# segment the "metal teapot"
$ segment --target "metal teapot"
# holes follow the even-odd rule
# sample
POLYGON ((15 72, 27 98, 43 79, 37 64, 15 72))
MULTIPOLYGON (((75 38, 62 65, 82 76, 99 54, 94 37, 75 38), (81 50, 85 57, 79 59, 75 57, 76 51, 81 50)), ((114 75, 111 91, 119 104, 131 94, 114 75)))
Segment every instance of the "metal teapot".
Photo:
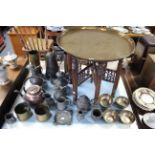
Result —
POLYGON ((77 99, 76 104, 79 110, 86 112, 90 110, 91 105, 91 101, 90 100, 86 95, 83 95, 81 96, 77 99))
POLYGON ((20 91, 16 90, 13 92, 19 93, 24 100, 29 103, 35 105, 35 104, 39 104, 43 102, 44 98, 44 92, 40 86, 38 85, 32 85, 26 89, 25 90, 25 86, 24 89, 23 87, 24 93, 23 95, 20 91))

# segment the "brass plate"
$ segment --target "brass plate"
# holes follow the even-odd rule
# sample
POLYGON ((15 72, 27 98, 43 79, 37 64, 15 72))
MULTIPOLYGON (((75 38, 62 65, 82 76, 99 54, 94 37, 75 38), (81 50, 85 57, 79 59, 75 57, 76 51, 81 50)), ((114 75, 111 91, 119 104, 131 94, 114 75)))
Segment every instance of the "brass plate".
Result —
POLYGON ((57 41, 58 45, 68 53, 79 58, 91 60, 104 61, 116 60, 125 58, 129 56, 134 52, 135 48, 135 44, 133 40, 126 35, 122 33, 112 30, 91 29, 90 29, 68 29, 58 36, 57 41))

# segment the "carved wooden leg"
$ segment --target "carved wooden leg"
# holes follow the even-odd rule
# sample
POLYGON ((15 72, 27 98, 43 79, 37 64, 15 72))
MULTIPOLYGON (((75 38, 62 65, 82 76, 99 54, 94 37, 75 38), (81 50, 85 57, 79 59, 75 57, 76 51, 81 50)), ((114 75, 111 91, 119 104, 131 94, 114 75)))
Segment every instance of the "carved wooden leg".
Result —
POLYGON ((73 57, 72 57, 71 61, 72 59, 72 71, 71 75, 72 73, 72 78, 73 92, 72 91, 73 95, 73 100, 76 101, 77 100, 78 90, 78 62, 77 58, 73 57))
POLYGON ((92 70, 93 79, 95 86, 95 95, 94 99, 97 100, 100 94, 100 90, 102 77, 100 73, 98 71, 98 64, 97 67, 95 62, 92 70))
POLYGON ((96 74, 94 79, 95 87, 96 87, 95 90, 95 100, 97 100, 100 94, 101 80, 102 80, 101 76, 96 74))
POLYGON ((122 61, 120 60, 118 64, 118 67, 116 73, 116 77, 114 82, 111 96, 114 97, 115 95, 116 90, 118 86, 120 76, 122 67, 122 61))
POLYGON ((66 74, 68 71, 67 56, 69 54, 65 53, 64 54, 64 70, 66 74))
POLYGON ((66 53, 65 52, 64 65, 65 70, 66 74, 67 72, 71 73, 72 66, 71 55, 66 53))

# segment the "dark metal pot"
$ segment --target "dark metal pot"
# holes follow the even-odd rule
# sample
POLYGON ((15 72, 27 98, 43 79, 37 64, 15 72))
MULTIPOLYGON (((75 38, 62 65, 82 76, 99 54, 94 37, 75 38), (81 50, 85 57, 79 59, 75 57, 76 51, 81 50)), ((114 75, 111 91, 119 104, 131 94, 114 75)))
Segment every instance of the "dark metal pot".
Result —
POLYGON ((5 120, 8 124, 12 124, 16 122, 16 119, 14 115, 12 114, 14 113, 7 113, 5 116, 5 120))
POLYGON ((47 106, 51 109, 55 108, 56 104, 54 100, 51 96, 50 94, 45 93, 44 96, 44 100, 43 104, 47 106))
POLYGON ((60 98, 65 98, 66 96, 66 92, 62 90, 58 89, 54 92, 53 98, 54 97, 55 100, 58 100, 60 98))
POLYGON ((57 73, 59 69, 56 58, 54 51, 52 52, 47 52, 45 59, 46 67, 46 78, 51 79, 55 79, 56 77, 56 73, 57 73))
POLYGON ((84 119, 85 118, 85 114, 87 114, 83 111, 79 110, 77 110, 76 116, 79 121, 84 119))
POLYGON ((99 108, 93 108, 91 113, 91 117, 96 121, 101 119, 102 117, 102 110, 99 108))
POLYGON ((71 104, 71 100, 67 98, 63 97, 59 98, 56 100, 57 109, 60 110, 64 110, 68 108, 68 106, 72 105, 71 104))
POLYGON ((44 82, 43 78, 42 78, 38 76, 33 76, 28 78, 33 85, 37 85, 42 86, 44 82))
POLYGON ((81 96, 77 99, 76 104, 79 110, 80 108, 81 111, 85 111, 86 112, 90 110, 90 105, 91 107, 90 100, 86 95, 83 95, 81 96))
POLYGON ((68 82, 66 78, 60 77, 56 79, 54 79, 52 83, 53 83, 55 87, 60 88, 67 86, 68 82))
POLYGON ((43 77, 42 71, 42 67, 40 66, 32 66, 28 69, 30 69, 30 72, 32 76, 36 76, 43 77))

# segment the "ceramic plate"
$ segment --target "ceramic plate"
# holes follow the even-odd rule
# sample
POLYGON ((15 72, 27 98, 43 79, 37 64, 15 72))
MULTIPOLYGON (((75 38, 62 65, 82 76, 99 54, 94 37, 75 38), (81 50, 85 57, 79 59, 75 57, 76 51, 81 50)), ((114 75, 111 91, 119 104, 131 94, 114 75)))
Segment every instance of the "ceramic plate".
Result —
POLYGON ((140 89, 136 89, 134 92, 132 98, 133 96, 133 100, 137 106, 144 110, 151 111, 155 109, 155 92, 153 90, 146 88, 138 88, 140 89))
POLYGON ((146 113, 143 117, 143 121, 145 124, 146 125, 151 128, 155 129, 155 113, 146 113))

